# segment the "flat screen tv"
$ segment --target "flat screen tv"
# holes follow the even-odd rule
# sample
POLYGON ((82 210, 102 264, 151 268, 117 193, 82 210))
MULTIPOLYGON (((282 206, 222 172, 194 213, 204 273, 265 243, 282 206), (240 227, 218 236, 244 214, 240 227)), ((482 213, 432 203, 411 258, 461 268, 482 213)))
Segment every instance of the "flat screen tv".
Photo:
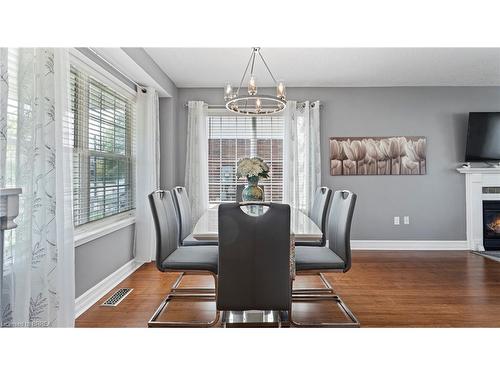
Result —
POLYGON ((500 161, 500 112, 470 112, 469 115, 465 162, 495 162, 500 161))

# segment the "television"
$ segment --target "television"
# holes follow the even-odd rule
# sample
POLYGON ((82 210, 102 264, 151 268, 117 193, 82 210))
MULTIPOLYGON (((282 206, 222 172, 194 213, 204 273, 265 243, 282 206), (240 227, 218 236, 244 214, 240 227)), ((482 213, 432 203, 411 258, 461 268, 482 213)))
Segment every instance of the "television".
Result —
POLYGON ((500 161, 500 112, 470 112, 469 115, 465 162, 495 162, 500 161))

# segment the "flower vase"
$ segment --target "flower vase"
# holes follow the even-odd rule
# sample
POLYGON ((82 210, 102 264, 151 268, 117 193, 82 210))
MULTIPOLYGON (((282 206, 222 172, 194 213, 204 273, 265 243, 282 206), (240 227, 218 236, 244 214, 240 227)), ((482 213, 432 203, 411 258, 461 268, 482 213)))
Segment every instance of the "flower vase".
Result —
POLYGON ((264 199, 264 195, 263 191, 258 185, 259 180, 259 176, 248 176, 247 179, 248 183, 246 187, 243 189, 242 194, 242 200, 245 201, 263 201, 264 199))

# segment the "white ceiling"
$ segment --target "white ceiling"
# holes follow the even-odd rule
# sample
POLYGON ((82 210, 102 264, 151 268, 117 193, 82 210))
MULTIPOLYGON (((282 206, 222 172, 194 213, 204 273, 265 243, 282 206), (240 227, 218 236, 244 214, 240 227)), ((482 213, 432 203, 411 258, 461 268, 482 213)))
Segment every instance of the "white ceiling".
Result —
MULTIPOLYGON (((500 48, 262 48, 261 51, 275 77, 284 80, 289 87, 360 87, 383 86, 493 86, 500 85, 500 48)), ((250 55, 250 48, 146 48, 145 50, 174 82, 179 87, 222 87, 227 82, 238 85, 250 55)), ((256 72, 257 82, 259 86, 272 86, 272 81, 259 61, 256 72)))

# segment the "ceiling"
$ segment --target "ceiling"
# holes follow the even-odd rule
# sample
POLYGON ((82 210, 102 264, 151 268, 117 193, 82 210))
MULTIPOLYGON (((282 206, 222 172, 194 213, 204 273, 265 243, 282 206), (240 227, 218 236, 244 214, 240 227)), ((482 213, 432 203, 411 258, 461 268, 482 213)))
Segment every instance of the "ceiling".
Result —
MULTIPOLYGON (((500 85, 500 48, 262 48, 261 51, 276 79, 283 79, 288 87, 369 87, 392 86, 493 86, 500 85)), ((179 87, 222 87, 227 81, 237 86, 250 56, 251 48, 146 48, 145 50, 174 82, 179 87)), ((262 86, 272 86, 272 80, 259 60, 256 70, 257 85, 262 86)))

